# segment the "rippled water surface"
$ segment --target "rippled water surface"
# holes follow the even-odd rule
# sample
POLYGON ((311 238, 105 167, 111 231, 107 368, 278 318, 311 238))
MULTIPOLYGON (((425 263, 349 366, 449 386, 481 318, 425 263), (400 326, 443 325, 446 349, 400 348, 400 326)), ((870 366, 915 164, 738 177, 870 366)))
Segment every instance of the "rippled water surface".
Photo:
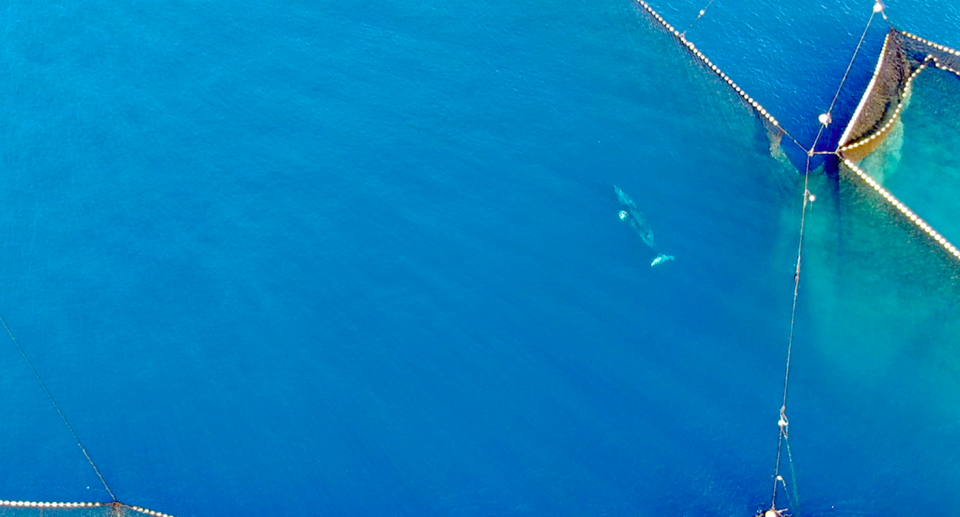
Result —
MULTIPOLYGON (((11 2, 0 9, 0 132, 0 311, 120 500, 178 515, 749 515, 769 502, 792 292, 801 182, 796 169, 772 158, 765 130, 732 91, 701 68, 630 1, 578 2, 187 2, 11 2), (651 269, 651 251, 618 219, 614 183, 624 189, 647 215, 661 249, 678 260, 651 269)), ((930 512, 952 505, 959 486, 957 266, 849 178, 815 172, 795 347, 789 416, 801 515, 894 515, 930 512)), ((870 13, 870 4, 716 1, 687 35, 804 142, 811 141, 870 13)), ((106 500, 110 499, 12 343, 1 347, 0 500, 106 500)), ((903 117, 888 185, 919 213, 951 224, 959 78, 925 72, 903 117)), ((917 0, 886 7, 897 26, 957 48, 960 18, 956 5, 917 0)), ((835 121, 852 111, 873 67, 886 25, 877 19, 838 102, 835 121)), ((666 0, 654 6, 680 27, 692 21, 703 5, 666 0)))

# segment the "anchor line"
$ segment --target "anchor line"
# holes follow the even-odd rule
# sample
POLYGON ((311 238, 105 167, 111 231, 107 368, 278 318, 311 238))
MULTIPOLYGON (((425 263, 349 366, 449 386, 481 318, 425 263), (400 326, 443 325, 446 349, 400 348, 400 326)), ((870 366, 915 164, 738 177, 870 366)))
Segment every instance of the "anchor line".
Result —
POLYGON ((811 195, 809 188, 810 160, 816 154, 837 154, 835 153, 818 153, 815 149, 830 120, 830 114, 847 79, 867 33, 877 12, 882 12, 882 5, 877 2, 865 26, 824 118, 820 121, 821 125, 807 153, 805 164, 803 198, 801 213, 798 243, 795 267, 794 286, 787 349, 782 402, 778 424, 779 430, 775 469, 772 494, 771 509, 775 511, 779 484, 782 483, 787 491, 786 484, 781 475, 781 468, 784 447, 786 449, 791 475, 791 484, 794 490, 793 505, 798 504, 796 493, 796 474, 789 439, 789 420, 786 415, 792 353, 801 270, 803 243, 806 214, 811 195))
POLYGON ((867 23, 864 28, 854 52, 850 60, 828 109, 827 113, 831 112, 838 98, 844 84, 847 79, 856 58, 863 44, 866 35, 876 15, 877 11, 872 11, 867 23))
POLYGON ((700 10, 698 15, 690 24, 687 29, 683 31, 682 36, 685 36, 688 31, 693 28, 694 24, 698 22, 700 18, 704 16, 706 12, 715 0, 710 0, 704 8, 700 10))
POLYGON ((0 322, 13 343, 16 347, 36 379, 41 388, 52 404, 66 427, 73 437, 85 457, 114 503, 118 501, 112 490, 110 488, 101 472, 86 449, 79 437, 49 390, 31 361, 5 321, 0 316, 0 322))
POLYGON ((787 450, 791 471, 791 483, 795 486, 795 472, 789 444, 789 420, 786 415, 787 402, 795 327, 797 304, 799 292, 803 244, 806 214, 810 198, 809 184, 810 156, 808 155, 806 161, 804 176, 804 184, 798 243, 795 267, 794 285, 784 378, 782 405, 780 409, 779 432, 771 509, 776 509, 776 501, 778 489, 778 483, 783 482, 781 474, 782 453, 785 445, 787 450))
POLYGON ((783 134, 785 135, 802 150, 805 154, 810 154, 811 150, 802 145, 799 141, 790 134, 784 130, 783 129, 783 134))
POLYGON ((831 113, 838 99, 844 85, 848 77, 856 58, 860 51, 867 33, 878 11, 874 8, 863 30, 859 40, 843 75, 836 91, 825 114, 826 118, 821 121, 821 126, 808 152, 808 156, 814 154, 820 154, 815 151, 818 142, 830 120, 831 113))
POLYGON ((792 135, 765 109, 751 97, 714 63, 713 63, 688 39, 648 4, 646 0, 634 0, 682 45, 688 49, 693 55, 731 88, 745 101, 751 106, 753 110, 793 142, 806 153, 810 151, 792 135))
MULTIPOLYGON (((796 473, 789 438, 789 420, 786 414, 799 288, 806 214, 812 198, 809 188, 809 176, 812 157, 816 155, 834 155, 925 232, 956 257, 960 258, 960 250, 948 241, 877 183, 871 179, 852 162, 841 154, 841 149, 829 151, 817 151, 816 147, 831 119, 830 115, 848 78, 853 65, 862 48, 867 33, 878 13, 889 23, 894 26, 887 15, 882 0, 875 0, 872 12, 863 30, 853 53, 827 110, 821 117, 819 129, 810 147, 806 147, 789 133, 786 129, 740 88, 685 37, 686 33, 704 15, 712 0, 707 5, 685 31, 679 32, 643 0, 635 0, 681 43, 731 87, 759 113, 807 154, 804 172, 804 186, 795 269, 794 286, 784 377, 782 404, 780 409, 779 432, 772 494, 771 509, 775 515, 781 515, 776 506, 779 484, 783 485, 786 497, 790 498, 789 489, 781 474, 784 453, 789 464, 793 494, 791 505, 799 505, 796 484, 796 473)), ((935 66, 941 67, 935 58, 929 56, 926 60, 933 60, 935 66)), ((930 44, 925 40, 906 33, 909 37, 930 44)), ((960 77, 960 70, 947 69, 960 77)), ((960 55, 954 50, 953 55, 960 55)))

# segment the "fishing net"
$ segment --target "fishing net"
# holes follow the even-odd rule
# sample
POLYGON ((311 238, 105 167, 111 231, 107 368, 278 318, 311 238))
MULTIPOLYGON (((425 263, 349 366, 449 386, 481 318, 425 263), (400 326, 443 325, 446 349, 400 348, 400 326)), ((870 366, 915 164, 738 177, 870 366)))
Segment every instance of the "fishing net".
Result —
MULTIPOLYGON (((891 133, 896 131, 902 114, 909 102, 912 84, 925 69, 939 69, 960 77, 960 52, 909 33, 891 27, 888 31, 873 76, 852 117, 842 134, 835 152, 815 153, 816 142, 807 146, 795 139, 768 110, 761 105, 726 74, 675 27, 643 0, 638 0, 638 4, 707 69, 726 83, 758 116, 767 131, 771 154, 778 159, 786 161, 781 145, 782 138, 789 138, 809 156, 817 154, 833 154, 839 159, 840 175, 849 179, 863 181, 895 212, 900 214, 916 228, 931 238, 944 251, 956 258, 960 258, 960 250, 945 236, 883 185, 881 174, 865 170, 861 162, 879 148, 891 133)), ((824 128, 832 122, 829 111, 822 115, 820 121, 824 128)), ((876 3, 874 14, 882 12, 882 4, 876 3)), ((808 158, 805 172, 809 172, 810 162, 808 158)), ((955 238, 960 239, 959 229, 955 238)))
POLYGON ((2 500, 0 504, 0 517, 56 516, 71 517, 112 517, 146 515, 161 517, 171 517, 166 514, 140 507, 126 505, 119 503, 77 502, 47 502, 25 501, 14 501, 2 500))
MULTIPOLYGON (((842 137, 837 152, 841 162, 841 174, 852 180, 859 180, 877 195, 880 202, 935 242, 940 249, 959 259, 960 251, 953 243, 960 239, 960 228, 952 222, 955 218, 942 211, 954 205, 949 198, 938 199, 937 193, 948 191, 952 173, 960 163, 944 164, 954 154, 946 149, 932 157, 926 164, 911 169, 919 174, 928 174, 931 169, 940 170, 939 175, 923 182, 914 177, 906 180, 905 174, 894 174, 901 168, 904 144, 910 145, 911 124, 904 124, 905 113, 910 105, 917 82, 927 89, 932 89, 930 83, 940 91, 932 92, 941 104, 955 103, 960 65, 960 52, 908 33, 891 28, 888 33, 872 79, 842 137)), ((940 143, 956 141, 957 128, 940 128, 941 133, 925 140, 940 143)), ((950 120, 935 114, 913 121, 914 126, 930 125, 924 119, 950 120)), ((908 152, 907 156, 925 151, 915 144, 908 152)))
POLYGON ((926 68, 932 66, 960 75, 960 55, 956 50, 925 40, 914 35, 891 28, 888 33, 873 77, 854 114, 840 139, 838 151, 844 159, 859 161, 875 150, 890 132, 906 106, 913 80, 926 68))
MULTIPOLYGON (((872 77, 835 148, 829 144, 828 127, 837 113, 832 113, 873 21, 880 15, 887 20, 882 3, 877 1, 831 104, 818 118, 821 126, 813 143, 800 142, 777 119, 734 82, 678 30, 643 0, 636 0, 693 58, 729 85, 759 117, 767 131, 774 157, 782 156, 781 141, 790 141, 803 151, 802 198, 784 386, 779 425, 780 429, 771 505, 758 515, 782 516, 784 504, 796 511, 798 497, 788 437, 787 396, 803 250, 813 248, 805 260, 815 266, 807 290, 829 296, 816 296, 827 319, 818 325, 845 344, 842 350, 859 369, 869 357, 872 372, 889 373, 889 377, 869 377, 890 381, 901 368, 904 348, 915 354, 919 342, 949 343, 956 334, 955 315, 960 293, 960 251, 951 241, 960 243, 960 228, 950 194, 960 191, 960 162, 955 155, 960 146, 960 125, 955 120, 960 108, 960 51, 894 28, 888 30, 872 77), (811 208, 816 199, 818 207, 835 200, 836 211, 811 208), (886 341, 899 344, 881 350, 875 344, 886 341), (804 245, 805 227, 810 244, 804 245), (911 102, 918 106, 908 113, 911 102)), ((831 349, 824 356, 838 355, 831 349)))
MULTIPOLYGON (((943 208, 951 203, 926 196, 910 185, 938 185, 938 181, 921 181, 901 175, 897 182, 893 178, 908 126, 903 122, 915 86, 924 70, 940 70, 924 74, 923 80, 930 76, 936 81, 953 80, 955 113, 960 111, 960 52, 909 33, 892 28, 887 33, 873 76, 842 136, 834 153, 818 153, 836 155, 841 175, 848 179, 844 188, 858 189, 856 195, 860 199, 873 199, 876 207, 887 209, 919 237, 932 239, 942 260, 960 259, 960 251, 935 225, 960 243, 960 224, 951 224, 952 218, 943 208), (903 200, 893 193, 903 193, 903 200)), ((807 147, 791 135, 774 115, 761 105, 713 62, 682 32, 668 22, 644 0, 637 0, 640 7, 683 47, 688 50, 697 63, 724 83, 756 114, 766 130, 772 155, 782 161, 787 161, 781 146, 784 139, 797 145, 808 157, 816 154, 816 141, 807 147)), ((0 516, 113 516, 146 515, 168 517, 165 513, 117 502, 49 502, 0 500, 0 516)), ((940 190, 953 191, 960 189, 960 164, 954 163, 936 169, 943 177, 953 182, 957 188, 940 190)), ((951 138, 941 139, 955 144, 944 144, 946 148, 960 148, 960 128, 954 128, 951 138)), ((781 436, 786 437, 786 388, 781 412, 781 436)), ((804 189, 804 207, 814 200, 806 183, 804 189)), ((794 294, 794 311, 800 270, 798 255, 794 294)), ((861 204, 852 207, 854 217, 867 212, 861 204)), ((831 121, 829 109, 821 121, 825 128, 831 121)), ((820 226, 829 230, 834 228, 825 217, 820 226)), ((860 225, 866 238, 873 238, 868 227, 860 225)), ((775 481, 773 503, 777 502, 777 485, 775 481)), ((929 293, 928 289, 918 291, 918 298, 929 293)), ((878 3, 874 14, 883 9, 878 3)), ((784 478, 777 476, 777 480, 785 485, 784 478)), ((806 172, 811 172, 808 158, 806 172)), ((858 276, 858 283, 863 285, 863 278, 858 276)), ((940 155, 951 154, 944 150, 940 155)))

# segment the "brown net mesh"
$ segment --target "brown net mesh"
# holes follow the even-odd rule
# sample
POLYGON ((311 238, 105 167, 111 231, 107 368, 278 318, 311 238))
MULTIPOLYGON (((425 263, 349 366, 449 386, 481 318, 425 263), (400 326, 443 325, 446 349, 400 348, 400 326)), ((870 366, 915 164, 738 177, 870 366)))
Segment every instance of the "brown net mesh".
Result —
POLYGON ((960 75, 960 56, 955 50, 923 39, 911 34, 891 28, 888 33, 873 77, 854 114, 847 126, 839 142, 838 151, 843 159, 859 161, 875 150, 889 133, 903 110, 909 97, 911 84, 918 74, 929 66, 934 66, 960 75))
POLYGON ((167 514, 136 506, 131 506, 120 503, 74 502, 54 502, 16 501, 2 500, 0 504, 0 517, 56 516, 73 517, 105 517, 138 516, 148 515, 160 517, 172 517, 167 514))
MULTIPOLYGON (((864 168, 862 161, 876 151, 896 128, 910 97, 912 83, 921 72, 930 67, 942 69, 960 77, 960 52, 909 33, 892 28, 888 32, 872 78, 853 115, 839 141, 836 153, 840 159, 840 173, 866 192, 873 191, 893 213, 899 213, 953 256, 960 259, 960 250, 883 185, 883 175, 864 168)), ((46 502, 11 500, 0 500, 0 517, 53 516, 108 517, 149 515, 159 517, 173 517, 168 514, 146 508, 119 503, 83 502, 46 502)), ((740 87, 676 28, 671 25, 644 0, 636 1, 649 14, 683 46, 689 50, 695 59, 727 85, 760 117, 770 142, 770 152, 776 159, 789 163, 780 145, 785 136, 804 148, 781 125, 776 118, 740 87)))
MULTIPOLYGON (((841 159, 841 171, 847 177, 860 180, 876 193, 883 203, 898 213, 953 257, 960 258, 960 252, 954 243, 960 241, 960 232, 952 222, 954 218, 943 215, 944 207, 954 206, 950 199, 941 199, 936 196, 936 190, 945 188, 950 175, 944 174, 918 185, 902 178, 891 180, 888 173, 898 169, 902 152, 913 156, 931 144, 902 150, 905 128, 904 113, 916 88, 923 90, 925 82, 946 80, 955 84, 960 73, 960 52, 902 31, 891 29, 888 33, 873 77, 840 141, 837 153, 841 159)), ((911 177, 933 168, 954 155, 945 148, 927 163, 911 163, 911 177)), ((926 95, 945 96, 937 101, 938 106, 950 106, 955 89, 944 83, 941 88, 931 92, 928 84, 926 95)), ((927 135, 929 142, 954 141, 946 127, 938 135, 927 135)), ((931 124, 914 121, 919 127, 931 124)), ((926 113, 928 120, 934 114, 926 113)))

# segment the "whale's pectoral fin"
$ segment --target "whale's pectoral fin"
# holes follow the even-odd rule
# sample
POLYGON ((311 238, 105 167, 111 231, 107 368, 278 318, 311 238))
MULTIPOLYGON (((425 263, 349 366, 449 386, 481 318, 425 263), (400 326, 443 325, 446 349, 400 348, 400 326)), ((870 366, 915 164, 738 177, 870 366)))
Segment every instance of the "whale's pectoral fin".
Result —
POLYGON ((661 253, 651 262, 651 266, 656 266, 665 262, 670 261, 675 259, 675 257, 671 255, 666 255, 661 253))

